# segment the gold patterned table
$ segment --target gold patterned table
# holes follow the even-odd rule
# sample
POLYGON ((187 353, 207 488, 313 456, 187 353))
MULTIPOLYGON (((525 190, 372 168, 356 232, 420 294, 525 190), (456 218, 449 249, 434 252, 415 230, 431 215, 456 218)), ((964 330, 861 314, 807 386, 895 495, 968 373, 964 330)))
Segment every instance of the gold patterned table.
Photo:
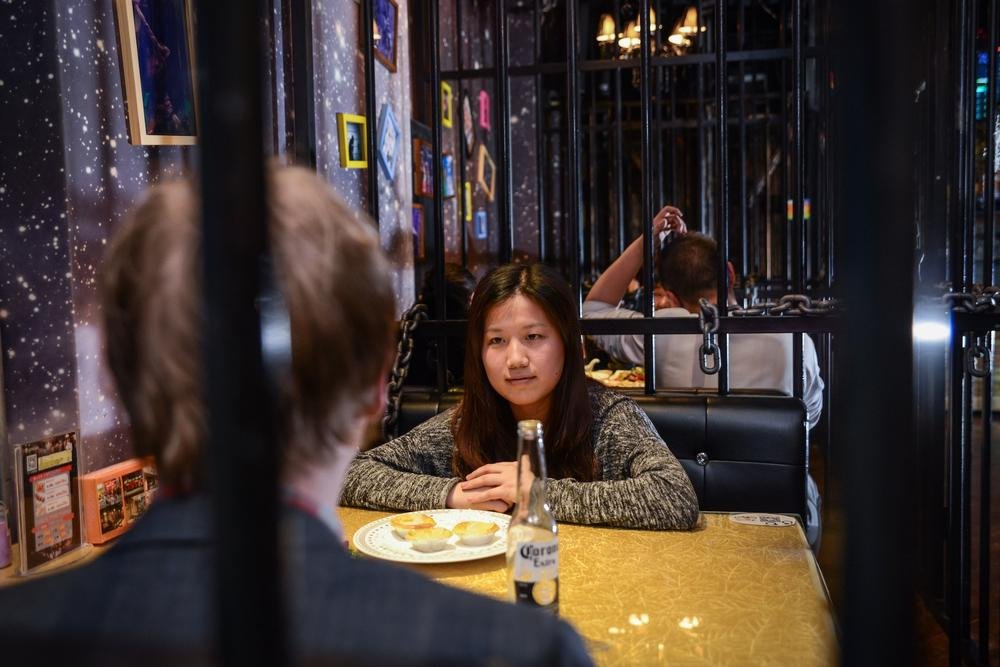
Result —
MULTIPOLYGON (((837 638, 825 584, 799 526, 783 527, 753 526, 734 523, 727 514, 703 513, 698 527, 690 532, 644 531, 560 524, 560 613, 584 636, 599 666, 634 665, 829 665, 837 661, 837 638)), ((506 597, 505 557, 496 557, 463 563, 409 566, 440 582, 498 598, 506 597)), ((340 516, 347 538, 368 521, 384 517, 387 513, 341 507, 340 516)))

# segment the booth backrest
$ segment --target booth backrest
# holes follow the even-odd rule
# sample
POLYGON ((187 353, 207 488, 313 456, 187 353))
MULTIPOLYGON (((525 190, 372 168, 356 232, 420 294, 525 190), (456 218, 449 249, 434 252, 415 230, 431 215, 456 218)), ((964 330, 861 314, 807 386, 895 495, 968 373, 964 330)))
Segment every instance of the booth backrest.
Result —
MULTIPOLYGON (((654 395, 629 394, 650 418, 654 426, 680 462, 691 479, 703 511, 744 511, 786 513, 805 516, 808 449, 805 409, 801 400, 785 396, 740 393, 722 396, 712 393, 686 393, 660 392, 654 395)), ((442 395, 435 392, 408 389, 402 395, 397 434, 403 434, 426 419, 457 404, 463 394, 452 392, 442 395)))

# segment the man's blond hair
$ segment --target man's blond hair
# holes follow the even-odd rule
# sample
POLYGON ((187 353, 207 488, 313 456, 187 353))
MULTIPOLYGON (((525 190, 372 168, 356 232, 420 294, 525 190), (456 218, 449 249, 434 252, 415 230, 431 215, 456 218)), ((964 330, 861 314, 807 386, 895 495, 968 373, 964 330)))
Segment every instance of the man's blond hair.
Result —
MULTIPOLYGON (((286 465, 306 465, 326 458, 332 440, 346 441, 355 418, 369 403, 388 359, 395 331, 391 269, 379 246, 377 233, 367 219, 347 207, 318 175, 298 167, 275 167, 268 171, 268 219, 271 249, 291 324, 292 358, 289 375, 280 387, 283 431, 293 436, 286 440, 282 458, 286 465)), ((154 186, 140 203, 112 243, 100 276, 108 360, 130 420, 137 455, 155 455, 164 481, 188 489, 198 487, 202 471, 200 452, 207 433, 202 390, 202 316, 200 204, 192 182, 181 180, 154 186)))

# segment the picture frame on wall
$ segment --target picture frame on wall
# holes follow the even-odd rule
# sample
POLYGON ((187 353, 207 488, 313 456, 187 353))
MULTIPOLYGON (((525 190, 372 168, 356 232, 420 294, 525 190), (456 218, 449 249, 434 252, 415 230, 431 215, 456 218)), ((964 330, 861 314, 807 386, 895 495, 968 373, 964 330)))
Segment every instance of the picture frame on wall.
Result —
POLYGON ((462 118, 462 127, 466 153, 467 157, 472 158, 475 144, 475 137, 474 122, 471 105, 470 97, 468 92, 463 92, 461 104, 462 118))
POLYGON ((415 202, 412 206, 412 230, 414 237, 414 254, 417 259, 425 259, 425 228, 426 224, 425 213, 423 205, 415 202))
POLYGON ((477 167, 477 181, 479 185, 483 190, 488 200, 492 202, 494 200, 495 178, 495 163, 484 145, 480 144, 477 167))
POLYGON ((441 122, 443 127, 448 128, 453 128, 453 91, 451 86, 446 82, 441 81, 441 122))
POLYGON ((450 153, 444 153, 442 156, 442 196, 446 199, 452 198, 456 196, 456 189, 455 166, 454 156, 450 153))
POLYGON ((393 180, 398 159, 398 154, 402 136, 402 132, 396 117, 389 104, 383 104, 380 115, 378 142, 378 162, 386 178, 393 180))
POLYGON ((367 119, 363 115, 343 113, 337 113, 338 140, 340 155, 340 167, 352 169, 368 168, 367 146, 367 119))
POLYGON ((466 222, 471 222, 473 214, 472 209, 472 185, 469 181, 465 181, 463 189, 464 193, 464 218, 466 222))
POLYGON ((398 7, 396 0, 373 0, 373 38, 372 42, 375 58, 380 62, 391 72, 397 72, 398 7))
POLYGON ((433 147, 430 142, 419 139, 413 139, 414 191, 417 196, 432 197, 434 193, 433 188, 433 147))
POLYGON ((487 238, 488 234, 488 216, 486 210, 480 208, 475 213, 473 227, 473 236, 478 240, 483 240, 487 238))
POLYGON ((490 112, 490 96, 486 90, 481 90, 478 97, 479 105, 479 127, 487 131, 491 131, 490 112))
POLYGON ((114 0, 114 12, 128 139, 132 145, 193 145, 197 143, 198 123, 195 41, 191 0, 114 0))

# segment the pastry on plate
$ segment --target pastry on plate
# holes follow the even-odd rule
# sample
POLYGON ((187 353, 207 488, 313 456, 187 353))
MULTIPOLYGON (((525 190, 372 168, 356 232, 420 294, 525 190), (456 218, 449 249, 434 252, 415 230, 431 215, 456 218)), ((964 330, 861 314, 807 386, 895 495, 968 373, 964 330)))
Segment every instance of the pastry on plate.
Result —
POLYGON ((499 528, 495 523, 480 521, 464 521, 455 525, 452 530, 459 538, 462 544, 469 546, 479 546, 487 544, 492 541, 499 528))
POLYGON ((445 548, 449 539, 452 535, 452 531, 445 528, 437 527, 431 527, 407 530, 405 534, 405 539, 410 542, 413 549, 423 552, 434 552, 439 551, 445 548))
POLYGON ((420 513, 408 513, 395 516, 389 521, 396 536, 402 539, 406 539, 406 532, 410 530, 432 528, 437 524, 433 517, 420 513))

